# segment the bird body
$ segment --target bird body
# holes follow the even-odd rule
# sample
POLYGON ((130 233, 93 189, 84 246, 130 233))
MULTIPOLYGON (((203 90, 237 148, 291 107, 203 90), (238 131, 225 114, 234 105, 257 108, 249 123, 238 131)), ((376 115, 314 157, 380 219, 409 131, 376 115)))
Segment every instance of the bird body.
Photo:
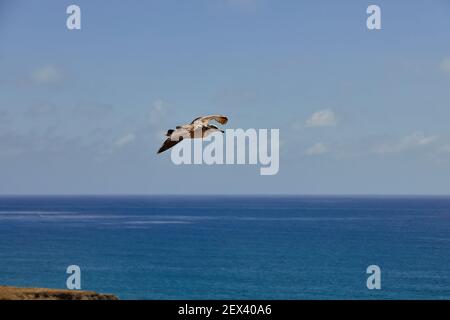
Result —
POLYGON ((161 153, 171 148, 184 139, 204 138, 214 132, 225 132, 216 126, 208 123, 212 120, 219 122, 217 123, 226 124, 228 121, 228 117, 221 115, 209 115, 207 116, 199 117, 195 119, 189 124, 178 126, 174 129, 168 130, 166 134, 167 138, 157 153, 161 153))

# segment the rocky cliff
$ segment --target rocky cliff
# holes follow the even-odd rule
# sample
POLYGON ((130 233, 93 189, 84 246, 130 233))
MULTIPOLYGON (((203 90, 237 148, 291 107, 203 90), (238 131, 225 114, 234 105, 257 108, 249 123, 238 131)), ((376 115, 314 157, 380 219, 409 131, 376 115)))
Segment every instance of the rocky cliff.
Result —
POLYGON ((111 294, 101 294, 91 291, 63 290, 56 289, 36 288, 21 288, 4 286, 0 286, 0 300, 118 300, 118 298, 111 294))

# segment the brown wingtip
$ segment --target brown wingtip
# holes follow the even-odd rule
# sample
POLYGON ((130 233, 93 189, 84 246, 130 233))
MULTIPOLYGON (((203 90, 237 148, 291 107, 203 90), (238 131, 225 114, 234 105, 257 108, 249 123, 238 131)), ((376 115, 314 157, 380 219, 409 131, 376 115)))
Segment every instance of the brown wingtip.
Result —
POLYGON ((164 150, 163 151, 164 146, 165 145, 161 146, 158 150, 156 154, 159 154, 163 152, 164 150))
POLYGON ((171 138, 167 138, 164 142, 163 144, 158 151, 157 154, 161 153, 171 148, 178 143, 183 140, 183 137, 180 137, 179 140, 172 140, 171 138))
POLYGON ((223 119, 223 121, 221 121, 221 124, 226 124, 228 121, 228 117, 224 116, 223 119))

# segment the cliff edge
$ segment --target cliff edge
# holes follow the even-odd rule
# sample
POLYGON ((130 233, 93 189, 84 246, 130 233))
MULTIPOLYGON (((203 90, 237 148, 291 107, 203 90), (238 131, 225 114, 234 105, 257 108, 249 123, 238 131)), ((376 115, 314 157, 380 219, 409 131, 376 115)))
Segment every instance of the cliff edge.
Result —
POLYGON ((4 286, 0 286, 0 300, 118 300, 117 296, 110 294, 101 294, 91 291, 63 290, 58 289, 36 288, 23 288, 4 286))

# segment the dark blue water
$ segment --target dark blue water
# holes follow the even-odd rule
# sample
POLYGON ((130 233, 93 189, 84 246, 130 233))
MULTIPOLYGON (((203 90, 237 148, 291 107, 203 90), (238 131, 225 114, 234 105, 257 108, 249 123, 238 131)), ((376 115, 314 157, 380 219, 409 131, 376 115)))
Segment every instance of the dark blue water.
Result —
POLYGON ((123 299, 347 299, 385 299, 450 298, 450 198, 414 197, 392 198, 374 197, 81 197, 0 197, 0 285, 65 288, 67 265, 78 264, 82 271, 82 289, 116 294, 123 299), (372 264, 381 266, 382 290, 368 290, 366 286, 366 267, 372 264))

